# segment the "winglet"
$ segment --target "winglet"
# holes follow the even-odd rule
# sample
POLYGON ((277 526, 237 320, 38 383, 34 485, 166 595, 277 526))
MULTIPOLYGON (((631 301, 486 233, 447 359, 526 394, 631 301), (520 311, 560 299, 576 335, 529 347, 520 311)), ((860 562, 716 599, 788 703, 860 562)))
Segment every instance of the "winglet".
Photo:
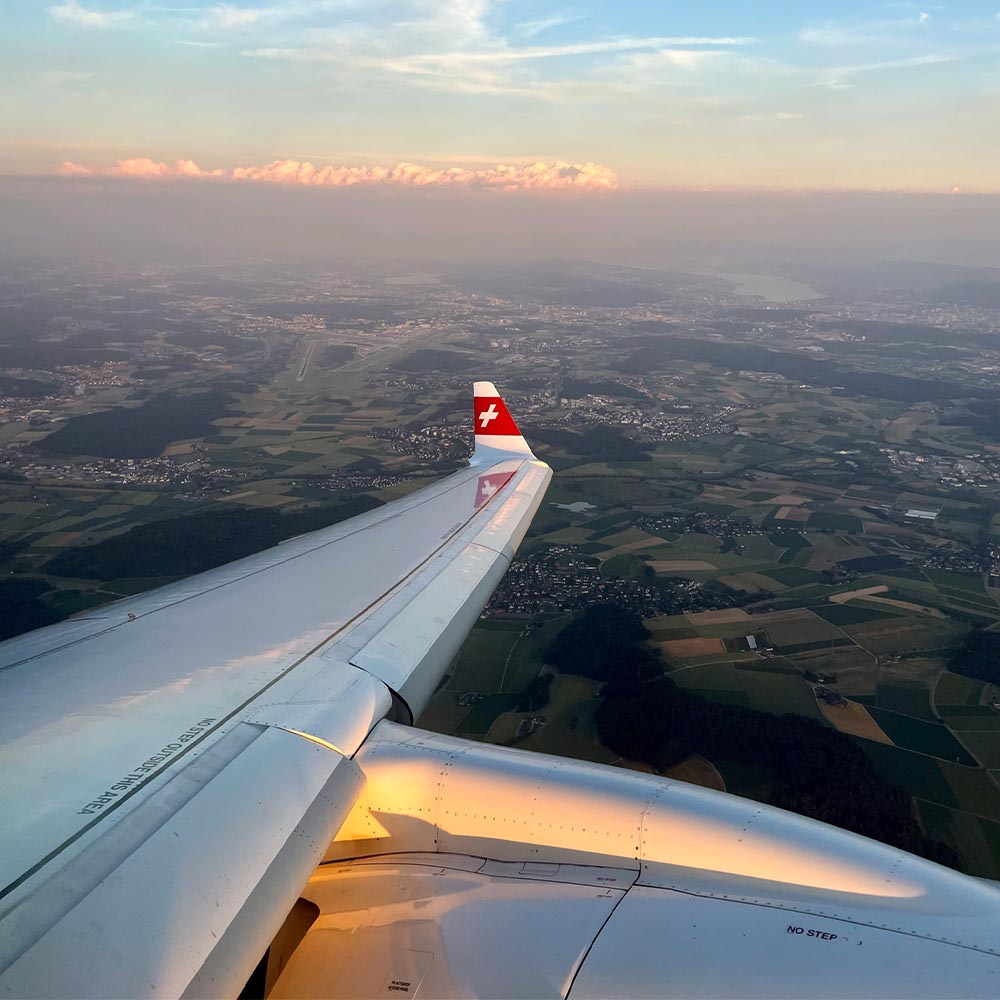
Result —
POLYGON ((487 457, 503 457, 503 454, 534 457, 529 446, 523 437, 499 393, 491 382, 479 381, 474 384, 474 412, 475 446, 473 461, 478 462, 487 457))

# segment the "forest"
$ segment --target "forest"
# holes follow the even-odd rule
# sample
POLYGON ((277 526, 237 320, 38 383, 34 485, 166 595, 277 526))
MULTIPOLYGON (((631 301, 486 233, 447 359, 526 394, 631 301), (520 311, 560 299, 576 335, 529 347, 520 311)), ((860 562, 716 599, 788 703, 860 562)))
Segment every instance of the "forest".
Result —
POLYGON ((57 609, 39 599, 50 589, 44 582, 32 579, 16 578, 0 579, 0 606, 3 610, 0 614, 0 641, 10 638, 21 633, 45 626, 60 620, 63 616, 57 609))
POLYGON ((876 371, 858 371, 840 366, 829 361, 817 361, 800 353, 765 349, 755 344, 744 344, 679 337, 649 338, 649 346, 640 348, 618 366, 619 371, 629 374, 647 374, 661 369, 664 364, 680 360, 708 363, 728 370, 737 368, 761 372, 776 372, 790 379, 820 386, 836 387, 841 393, 848 395, 867 395, 877 398, 905 402, 951 402, 957 398, 994 397, 993 391, 932 378, 917 378, 876 371))
POLYGON ((914 818, 909 796, 881 778, 854 739, 803 716, 763 712, 707 700, 677 687, 663 672, 662 663, 644 641, 650 636, 637 615, 612 606, 593 606, 557 636, 546 658, 562 670, 605 681, 597 721, 601 742, 620 756, 645 763, 662 772, 697 752, 713 762, 745 762, 762 766, 771 778, 767 803, 883 842, 956 868, 958 859, 949 847, 926 837, 914 818))
POLYGON ((72 418, 60 428, 38 442, 36 446, 45 451, 71 455, 79 454, 113 458, 148 458, 158 456, 171 441, 203 436, 213 431, 212 421, 226 414, 233 396, 220 390, 183 395, 166 393, 154 397, 136 407, 117 407, 72 418))
POLYGON ((994 684, 1000 684, 1000 634, 975 627, 968 634, 962 647, 956 650, 948 666, 949 671, 994 684))
POLYGON ((120 535, 110 537, 94 545, 67 549, 50 560, 46 567, 47 573, 65 577, 107 580, 119 578, 168 577, 197 573, 268 548, 285 539, 331 525, 379 506, 383 503, 365 493, 345 501, 288 513, 280 513, 272 508, 241 508, 217 509, 191 515, 139 525, 120 535))

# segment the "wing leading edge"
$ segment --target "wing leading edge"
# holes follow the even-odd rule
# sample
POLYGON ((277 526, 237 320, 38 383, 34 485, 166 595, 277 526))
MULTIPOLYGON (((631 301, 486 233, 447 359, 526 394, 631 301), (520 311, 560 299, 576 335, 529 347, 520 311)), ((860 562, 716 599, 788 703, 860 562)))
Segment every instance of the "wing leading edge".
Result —
POLYGON ((420 712, 501 577, 543 498, 552 471, 516 436, 481 447, 478 439, 473 465, 434 485, 384 507, 233 563, 0 645, 0 794, 5 802, 0 870, 0 992, 9 995, 179 995, 195 980, 224 994, 260 956, 358 794, 364 780, 350 758, 380 718, 411 719, 420 712))

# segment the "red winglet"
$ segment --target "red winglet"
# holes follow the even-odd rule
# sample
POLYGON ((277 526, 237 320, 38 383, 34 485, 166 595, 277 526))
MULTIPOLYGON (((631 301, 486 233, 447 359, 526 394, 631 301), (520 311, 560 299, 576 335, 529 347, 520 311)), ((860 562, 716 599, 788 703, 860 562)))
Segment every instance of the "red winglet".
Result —
POLYGON ((497 396, 491 397, 477 395, 474 400, 475 430, 476 435, 516 435, 520 436, 520 432, 501 397, 497 396))
POLYGON ((476 449, 477 453, 500 453, 532 456, 531 451, 499 393, 491 382, 480 381, 474 384, 474 428, 476 449))

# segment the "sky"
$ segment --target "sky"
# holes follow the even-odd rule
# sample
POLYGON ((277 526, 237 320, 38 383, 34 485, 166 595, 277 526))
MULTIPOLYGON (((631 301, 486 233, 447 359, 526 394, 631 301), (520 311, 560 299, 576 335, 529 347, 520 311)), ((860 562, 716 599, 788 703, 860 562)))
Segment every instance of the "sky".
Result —
POLYGON ((601 199, 619 191, 914 192, 953 194, 1000 193, 1000 0, 958 0, 948 3, 799 0, 540 0, 238 0, 0 0, 0 175, 61 175, 78 182, 104 177, 210 185, 487 188, 503 192, 571 190, 601 199))

